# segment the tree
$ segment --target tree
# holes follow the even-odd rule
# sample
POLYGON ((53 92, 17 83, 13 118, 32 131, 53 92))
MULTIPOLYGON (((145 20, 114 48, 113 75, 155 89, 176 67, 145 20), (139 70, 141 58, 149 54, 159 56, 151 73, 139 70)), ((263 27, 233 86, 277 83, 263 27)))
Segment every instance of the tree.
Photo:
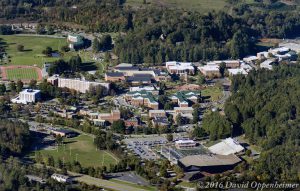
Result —
POLYGON ((217 112, 213 112, 204 116, 202 125, 206 132, 208 132, 211 140, 216 140, 221 138, 225 138, 230 136, 232 131, 231 129, 231 125, 230 123, 224 116, 220 115, 221 114, 217 112))
POLYGON ((6 88, 5 84, 0 84, 0 95, 4 95, 5 91, 6 93, 6 88))
POLYGON ((105 36, 101 38, 99 45, 100 45, 100 50, 106 51, 111 49, 112 47, 112 39, 110 35, 105 35, 105 36))
POLYGON ((193 111, 193 122, 194 124, 199 122, 200 118, 199 116, 200 114, 199 110, 201 109, 199 107, 195 107, 193 111))
POLYGON ((13 81, 9 83, 9 89, 12 91, 16 91, 16 83, 13 81))
POLYGON ((46 47, 46 49, 42 51, 43 54, 47 56, 51 56, 51 55, 53 51, 54 50, 50 47, 46 47))
POLYGON ((112 131, 115 131, 113 132, 124 134, 125 132, 125 124, 123 120, 118 120, 113 122, 111 127, 112 131))
POLYGON ((94 52, 98 52, 100 49, 100 43, 98 39, 99 38, 94 38, 92 45, 93 50, 94 52))
POLYGON ((176 124, 179 126, 181 126, 183 121, 183 119, 180 113, 176 116, 176 124))
POLYGON ((19 44, 18 46, 17 44, 17 50, 20 52, 24 51, 24 45, 19 44))
POLYGON ((37 85, 37 81, 33 79, 31 81, 30 79, 29 86, 30 89, 34 89, 38 86, 35 85, 37 85))
POLYGON ((174 141, 173 140, 173 135, 171 134, 167 134, 167 140, 170 142, 174 141))
POLYGON ((16 90, 17 92, 21 92, 23 88, 23 84, 24 85, 22 81, 20 80, 18 80, 16 86, 16 90))
POLYGON ((71 71, 75 72, 79 71, 80 67, 82 63, 82 60, 80 56, 78 55, 76 56, 72 56, 70 60, 69 59, 69 64, 71 71))
POLYGON ((225 62, 221 62, 219 66, 219 71, 222 77, 224 77, 225 74, 226 64, 225 62))

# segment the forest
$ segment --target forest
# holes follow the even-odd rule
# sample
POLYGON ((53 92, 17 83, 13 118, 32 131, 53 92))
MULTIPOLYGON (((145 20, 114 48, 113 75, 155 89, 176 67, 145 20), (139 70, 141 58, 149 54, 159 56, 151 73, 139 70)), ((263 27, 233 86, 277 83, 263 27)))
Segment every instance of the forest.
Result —
POLYGON ((237 76, 233 78, 232 87, 233 94, 225 104, 225 112, 227 120, 231 122, 236 133, 245 133, 246 138, 248 138, 251 144, 255 144, 259 145, 264 149, 259 160, 254 166, 254 172, 261 175, 261 180, 298 180, 299 178, 297 173, 300 168, 299 142, 300 138, 300 131, 299 127, 300 117, 300 65, 282 65, 275 67, 273 71, 265 70, 252 71, 247 77, 243 76, 237 76))
POLYGON ((76 24, 79 28, 89 32, 99 32, 118 33, 114 40, 114 51, 118 56, 120 61, 137 64, 140 63, 161 63, 168 60, 189 61, 194 62, 204 60, 234 58, 239 58, 254 52, 256 47, 254 45, 258 38, 283 38, 294 37, 300 29, 300 13, 293 9, 286 11, 263 9, 254 9, 247 5, 235 5, 232 1, 232 9, 231 13, 219 12, 200 13, 196 12, 164 8, 150 6, 145 9, 135 9, 124 5, 125 1, 119 0, 110 1, 106 0, 93 0, 85 1, 79 0, 57 1, 14 1, 0 0, 0 8, 5 11, 0 13, 0 18, 8 19, 17 19, 21 17, 31 21, 36 21, 46 25, 50 23, 58 26, 65 22, 66 29, 71 25, 76 24))
POLYGON ((30 146, 30 139, 29 141, 30 134, 28 125, 24 123, 17 121, 12 121, 4 119, 0 119, 0 151, 1 155, 16 154, 20 154, 26 149, 30 146))

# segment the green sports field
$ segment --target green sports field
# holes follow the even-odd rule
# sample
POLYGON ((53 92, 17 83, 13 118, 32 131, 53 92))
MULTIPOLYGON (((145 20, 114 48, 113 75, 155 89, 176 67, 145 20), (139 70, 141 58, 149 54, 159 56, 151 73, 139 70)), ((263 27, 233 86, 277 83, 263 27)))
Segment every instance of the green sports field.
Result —
POLYGON ((18 80, 20 79, 25 80, 29 80, 33 79, 37 80, 38 79, 38 75, 36 70, 33 68, 15 68, 13 69, 6 69, 7 75, 7 79, 10 80, 18 80))
POLYGON ((96 150, 96 148, 93 143, 93 138, 87 135, 80 135, 77 137, 73 138, 69 138, 64 140, 65 144, 61 146, 58 147, 58 150, 54 149, 55 150, 45 150, 39 151, 43 154, 48 154, 54 157, 56 161, 59 157, 61 160, 70 161, 75 161, 77 155, 77 159, 81 164, 82 166, 87 167, 91 166, 94 167, 98 167, 102 166, 103 163, 104 166, 108 166, 111 164, 115 164, 119 161, 118 160, 113 154, 108 151, 102 151, 96 150))

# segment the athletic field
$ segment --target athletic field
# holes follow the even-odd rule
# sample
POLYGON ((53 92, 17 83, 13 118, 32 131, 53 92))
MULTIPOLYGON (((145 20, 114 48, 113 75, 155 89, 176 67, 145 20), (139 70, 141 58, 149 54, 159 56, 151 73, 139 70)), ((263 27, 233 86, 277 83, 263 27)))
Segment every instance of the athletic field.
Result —
POLYGON ((29 66, 16 66, 10 65, 12 66, 0 66, 0 68, 1 76, 2 80, 7 80, 12 81, 21 80, 24 82, 28 82, 33 79, 36 80, 40 81, 42 80, 42 76, 41 69, 37 67, 29 66))

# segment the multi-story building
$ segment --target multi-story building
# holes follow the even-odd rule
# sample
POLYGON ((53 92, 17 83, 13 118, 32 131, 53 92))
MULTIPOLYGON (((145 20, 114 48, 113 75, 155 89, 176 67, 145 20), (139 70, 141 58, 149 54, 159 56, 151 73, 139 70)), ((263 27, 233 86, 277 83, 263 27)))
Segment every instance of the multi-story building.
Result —
POLYGON ((40 100, 41 96, 40 90, 26 89, 22 91, 19 94, 19 96, 11 100, 12 103, 20 103, 25 104, 30 103, 34 103, 39 100, 40 100))
POLYGON ((164 110, 149 110, 149 116, 150 118, 159 117, 166 117, 166 111, 164 110))
POLYGON ((227 69, 228 68, 236 68, 240 67, 241 61, 239 60, 220 60, 216 61, 212 61, 207 63, 207 65, 218 65, 218 67, 221 63, 225 63, 227 69))
POLYGON ((177 75, 189 74, 193 75, 195 73, 195 69, 192 63, 187 62, 183 62, 169 61, 170 62, 166 62, 166 67, 169 73, 172 74, 179 74, 177 75))
POLYGON ((203 75, 207 77, 219 77, 221 76, 219 68, 219 65, 206 65, 202 66, 198 67, 198 68, 203 75))
POLYGON ((180 113, 181 117, 182 117, 192 120, 193 118, 193 113, 194 109, 191 107, 174 107, 173 115, 173 119, 175 122, 177 117, 180 113))
POLYGON ((47 81, 56 86, 63 88, 65 87, 66 88, 72 89, 82 93, 86 93, 90 88, 90 87, 94 87, 99 86, 105 87, 106 92, 107 94, 110 88, 110 84, 108 83, 97 82, 84 80, 78 79, 76 79, 62 78, 57 75, 53 75, 53 76, 47 79, 47 81))
POLYGON ((151 92, 150 92, 143 90, 142 91, 134 92, 128 92, 125 96, 125 100, 131 104, 131 105, 138 106, 145 106, 156 110, 157 108, 158 110, 159 105, 157 101, 151 92))
POLYGON ((180 91, 174 94, 170 97, 173 103, 177 103, 179 107, 189 107, 189 105, 193 104, 198 103, 198 101, 200 94, 199 92, 191 91, 180 91))

